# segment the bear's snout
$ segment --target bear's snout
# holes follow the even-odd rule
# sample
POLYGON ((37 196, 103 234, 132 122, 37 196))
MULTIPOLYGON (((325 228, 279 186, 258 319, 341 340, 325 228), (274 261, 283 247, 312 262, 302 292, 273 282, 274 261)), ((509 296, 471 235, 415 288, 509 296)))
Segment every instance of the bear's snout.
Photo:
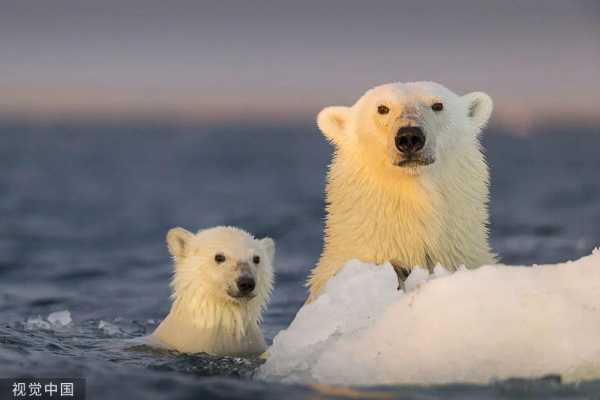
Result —
POLYGON ((252 278, 252 277, 244 276, 237 279, 236 284, 241 295, 247 295, 249 294, 255 289, 256 285, 255 279, 252 278))
POLYGON ((400 128, 397 133, 395 139, 395 145, 399 152, 409 155, 417 152, 423 149, 425 145, 426 138, 424 132, 420 127, 416 126, 406 126, 400 128))

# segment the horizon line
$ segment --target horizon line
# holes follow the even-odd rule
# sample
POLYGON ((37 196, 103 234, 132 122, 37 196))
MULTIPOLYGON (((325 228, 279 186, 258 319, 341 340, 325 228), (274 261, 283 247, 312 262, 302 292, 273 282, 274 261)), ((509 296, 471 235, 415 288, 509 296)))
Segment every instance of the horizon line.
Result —
MULTIPOLYGON (((76 88, 28 87, 0 87, 0 118, 25 119, 32 121, 81 120, 170 120, 193 124, 206 122, 210 123, 222 121, 293 121, 306 120, 312 123, 321 109, 326 106, 339 103, 339 95, 333 94, 331 103, 327 101, 328 93, 297 96, 255 93, 232 95, 218 95, 202 94, 200 90, 157 90, 80 87, 76 88)), ((542 102, 536 101, 534 106, 529 99, 499 97, 493 100, 496 104, 490 125, 505 127, 519 131, 526 131, 537 125, 562 121, 573 123, 578 121, 582 124, 600 124, 600 114, 590 106, 567 109, 550 101, 542 102)))

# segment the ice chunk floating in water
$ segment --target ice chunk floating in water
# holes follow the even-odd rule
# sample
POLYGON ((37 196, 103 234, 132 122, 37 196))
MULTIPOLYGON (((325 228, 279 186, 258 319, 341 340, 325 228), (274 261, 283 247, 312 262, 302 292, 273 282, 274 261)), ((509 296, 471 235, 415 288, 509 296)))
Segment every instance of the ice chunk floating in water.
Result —
POLYGON ((71 315, 70 311, 66 310, 62 310, 64 311, 60 311, 49 314, 47 318, 50 323, 54 325, 58 325, 63 326, 69 325, 72 321, 71 315))
POLYGON ((593 254, 574 262, 532 267, 485 266, 475 270, 463 270, 450 274, 438 267, 431 276, 422 269, 413 270, 406 284, 407 294, 396 291, 396 276, 390 264, 379 266, 352 261, 328 283, 322 295, 313 303, 303 306, 288 329, 279 333, 268 351, 268 360, 257 373, 260 378, 290 382, 313 382, 357 385, 390 384, 425 384, 459 382, 486 383, 491 380, 515 377, 538 377, 550 374, 558 374, 568 381, 600 378, 600 250, 595 250, 593 254))
POLYGON ((65 327, 72 323, 71 315, 70 311, 66 310, 55 312, 48 315, 47 320, 44 320, 41 316, 28 318, 28 319, 25 325, 27 330, 43 329, 50 330, 54 328, 58 328, 65 327))

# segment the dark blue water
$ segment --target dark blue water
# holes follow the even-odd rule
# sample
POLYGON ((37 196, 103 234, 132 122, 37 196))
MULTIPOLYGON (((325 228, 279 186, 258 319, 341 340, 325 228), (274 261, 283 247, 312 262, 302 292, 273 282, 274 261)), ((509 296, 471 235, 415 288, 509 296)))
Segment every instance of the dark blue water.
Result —
MULTIPOLYGON (((169 308, 170 261, 163 241, 167 229, 176 226, 194 229, 224 224, 239 226, 259 236, 268 235, 277 240, 277 281, 274 296, 263 323, 268 340, 291 321, 305 298, 304 280, 317 259, 321 244, 324 176, 331 149, 314 127, 289 124, 191 126, 163 123, 63 123, 43 124, 3 121, 0 125, 0 378, 30 375, 42 377, 75 376, 87 378, 90 398, 144 398, 159 396, 171 398, 330 398, 350 395, 317 388, 257 382, 249 378, 260 361, 124 349, 121 340, 150 333, 169 308), (73 322, 65 327, 39 325, 35 317, 69 309, 73 322)), ((512 264, 551 263, 584 256, 600 243, 600 130, 593 128, 554 127, 547 132, 520 139, 489 130, 484 141, 492 172, 492 244, 504 262, 512 264)), ((553 379, 538 381, 511 381, 484 386, 399 387, 369 388, 371 395, 402 398, 487 399, 514 398, 582 398, 600 392, 600 382, 563 386, 553 379)))

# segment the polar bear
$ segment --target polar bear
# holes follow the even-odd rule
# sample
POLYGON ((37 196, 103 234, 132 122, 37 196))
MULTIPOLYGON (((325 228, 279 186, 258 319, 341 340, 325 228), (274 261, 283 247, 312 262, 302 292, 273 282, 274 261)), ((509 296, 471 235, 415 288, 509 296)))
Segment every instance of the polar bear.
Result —
POLYGON ((434 82, 386 83, 369 90, 351 107, 327 107, 320 112, 317 119, 318 127, 335 148, 327 179, 326 190, 327 214, 322 255, 308 279, 309 294, 307 302, 314 301, 325 283, 350 259, 381 264, 389 260, 398 272, 400 284, 413 266, 431 268, 439 263, 451 270, 463 265, 472 268, 496 262, 488 243, 488 219, 489 173, 479 140, 480 133, 491 115, 493 104, 489 96, 479 91, 461 96, 434 82))
POLYGON ((182 228, 172 228, 167 235, 167 243, 170 254, 174 257, 174 276, 171 283, 173 301, 169 314, 150 337, 150 342, 159 346, 187 353, 205 352, 214 355, 251 356, 263 353, 267 348, 259 326, 261 315, 271 293, 274 275, 272 266, 275 250, 275 242, 269 238, 258 240, 245 231, 232 227, 214 227, 194 234, 182 228))

